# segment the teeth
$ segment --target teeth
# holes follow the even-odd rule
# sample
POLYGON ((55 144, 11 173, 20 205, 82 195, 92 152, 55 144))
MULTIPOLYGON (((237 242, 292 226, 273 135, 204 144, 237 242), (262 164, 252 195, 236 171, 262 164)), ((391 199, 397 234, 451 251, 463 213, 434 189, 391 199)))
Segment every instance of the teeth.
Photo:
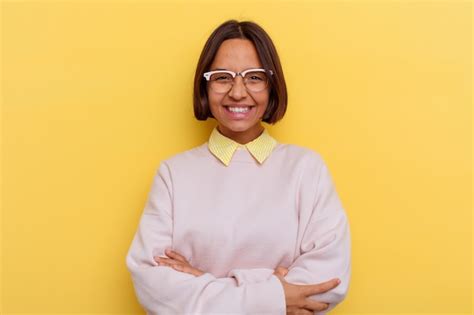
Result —
POLYGON ((232 112, 244 113, 249 111, 250 107, 228 107, 228 109, 232 112))

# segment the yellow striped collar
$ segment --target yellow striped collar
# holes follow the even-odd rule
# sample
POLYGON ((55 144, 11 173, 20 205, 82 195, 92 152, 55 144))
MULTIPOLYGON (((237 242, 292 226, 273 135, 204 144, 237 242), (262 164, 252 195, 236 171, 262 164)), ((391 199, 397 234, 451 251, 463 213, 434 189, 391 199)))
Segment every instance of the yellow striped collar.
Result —
POLYGON ((246 148, 261 165, 271 153, 278 142, 264 129, 261 135, 252 141, 244 145, 241 144, 221 134, 215 126, 211 134, 208 142, 208 146, 211 152, 222 162, 227 166, 228 166, 235 151, 240 147, 246 148))

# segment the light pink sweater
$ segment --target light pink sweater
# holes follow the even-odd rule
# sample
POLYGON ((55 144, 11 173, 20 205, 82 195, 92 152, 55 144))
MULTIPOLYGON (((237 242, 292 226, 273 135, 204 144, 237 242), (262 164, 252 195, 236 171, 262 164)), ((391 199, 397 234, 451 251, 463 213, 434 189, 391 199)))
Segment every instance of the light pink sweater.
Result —
POLYGON ((131 273, 138 300, 149 314, 259 314, 286 315, 286 309, 284 292, 280 280, 272 273, 279 264, 290 269, 285 281, 296 284, 317 284, 337 277, 342 281, 334 290, 310 297, 316 300, 331 303, 328 311, 344 299, 348 291, 351 269, 351 250, 349 226, 346 214, 339 199, 327 167, 319 154, 309 149, 294 145, 278 143, 269 157, 260 165, 245 148, 237 149, 229 166, 225 166, 212 154, 205 144, 174 156, 162 162, 155 177, 136 233, 126 259, 127 267, 131 273), (186 257, 192 266, 207 272, 198 277, 163 266, 158 266, 152 257, 163 256, 165 248, 172 248, 186 257))

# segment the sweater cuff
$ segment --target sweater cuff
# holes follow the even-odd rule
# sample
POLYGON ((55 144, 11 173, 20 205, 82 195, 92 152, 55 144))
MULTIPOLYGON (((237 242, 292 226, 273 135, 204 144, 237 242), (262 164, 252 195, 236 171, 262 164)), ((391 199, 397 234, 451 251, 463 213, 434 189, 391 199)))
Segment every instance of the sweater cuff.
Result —
POLYGON ((274 271, 273 269, 263 268, 255 268, 253 269, 233 269, 229 272, 227 276, 230 277, 235 278, 238 286, 241 286, 247 284, 253 284, 261 282, 268 281, 274 271))
POLYGON ((244 307, 245 311, 245 314, 254 315, 286 315, 286 303, 284 290, 281 281, 273 274, 265 281, 257 283, 251 283, 240 286, 236 286, 236 282, 234 278, 222 278, 216 279, 211 273, 205 273, 198 277, 204 283, 216 280, 220 282, 226 282, 233 286, 238 290, 243 290, 243 297, 246 302, 244 307))
POLYGON ((286 315, 286 304, 284 291, 282 283, 276 276, 272 274, 268 281, 248 285, 248 294, 253 297, 249 299, 248 310, 249 314, 270 315, 286 315))

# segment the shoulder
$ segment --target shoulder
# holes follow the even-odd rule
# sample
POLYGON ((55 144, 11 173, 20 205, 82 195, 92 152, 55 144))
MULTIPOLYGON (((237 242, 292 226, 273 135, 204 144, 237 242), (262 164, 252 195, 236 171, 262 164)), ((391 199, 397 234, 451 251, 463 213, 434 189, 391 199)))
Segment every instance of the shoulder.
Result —
POLYGON ((326 162, 322 155, 316 150, 302 146, 290 144, 282 144, 279 149, 286 153, 287 157, 286 158, 287 161, 294 161, 292 169, 295 173, 299 174, 300 184, 305 187, 318 187, 318 185, 333 185, 331 176, 326 162))
POLYGON ((292 161, 304 167, 316 167, 324 165, 324 160, 321 154, 317 150, 307 147, 299 145, 293 144, 279 143, 275 149, 275 153, 282 156, 287 162, 292 161))
POLYGON ((168 157, 161 161, 161 167, 172 168, 170 169, 193 165, 203 160, 208 158, 207 142, 205 143, 182 152, 177 153, 168 157))

